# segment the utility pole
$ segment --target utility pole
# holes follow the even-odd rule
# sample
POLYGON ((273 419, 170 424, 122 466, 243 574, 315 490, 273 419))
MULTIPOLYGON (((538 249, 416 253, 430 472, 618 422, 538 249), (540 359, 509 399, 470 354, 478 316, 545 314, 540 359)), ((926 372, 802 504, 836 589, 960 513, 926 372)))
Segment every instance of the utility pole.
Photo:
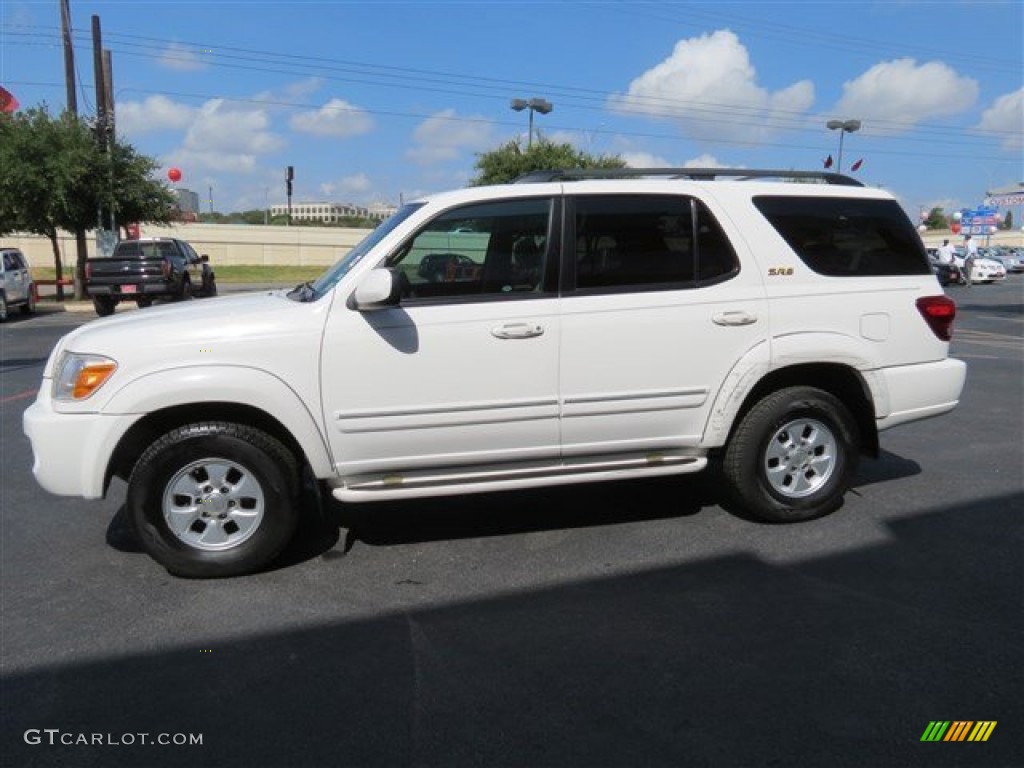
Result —
POLYGON ((292 199, 294 172, 294 166, 288 165, 286 171, 287 210, 287 225, 291 227, 292 221, 292 199))
POLYGON ((213 191, 212 185, 208 187, 209 193, 209 206, 211 216, 214 212, 213 191))
POLYGON ((60 0, 61 17, 66 86, 67 102, 67 112, 73 116, 77 117, 77 101, 73 45, 70 26, 70 19, 69 0, 60 0))
POLYGON ((102 58, 103 72, 104 101, 107 112, 106 117, 106 126, 107 138, 111 145, 114 143, 116 137, 115 126, 115 108, 113 95, 112 78, 112 57, 110 49, 104 49, 102 58))
MULTIPOLYGON (((61 20, 61 29, 63 45, 67 101, 65 114, 72 120, 77 120, 78 115, 77 104, 77 89, 75 73, 74 54, 70 20, 69 0, 60 0, 61 20)), ((73 271, 74 281, 74 294, 76 299, 85 298, 84 279, 84 265, 88 256, 85 230, 79 228, 74 231, 76 246, 76 265, 73 271)), ((58 301, 64 301, 62 264, 58 262, 56 266, 56 293, 58 301)))
MULTIPOLYGON (((108 76, 105 72, 99 15, 91 15, 92 31, 94 75, 97 111, 96 122, 96 131, 97 141, 100 151, 109 157, 111 149, 110 123, 109 119, 111 110, 107 100, 108 88, 106 83, 108 76)), ((112 254, 116 239, 116 232, 113 228, 114 213, 112 205, 109 214, 109 221, 105 220, 101 203, 97 212, 97 255, 108 256, 112 254)))

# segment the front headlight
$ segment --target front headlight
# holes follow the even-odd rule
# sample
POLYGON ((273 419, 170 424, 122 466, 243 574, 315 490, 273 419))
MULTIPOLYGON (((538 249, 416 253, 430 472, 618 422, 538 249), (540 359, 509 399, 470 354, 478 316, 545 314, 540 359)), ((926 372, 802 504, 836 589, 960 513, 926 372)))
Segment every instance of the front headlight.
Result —
POLYGON ((58 363, 53 382, 53 399, 60 401, 80 401, 88 398, 106 382, 117 368, 117 363, 112 359, 98 355, 66 353, 58 363))

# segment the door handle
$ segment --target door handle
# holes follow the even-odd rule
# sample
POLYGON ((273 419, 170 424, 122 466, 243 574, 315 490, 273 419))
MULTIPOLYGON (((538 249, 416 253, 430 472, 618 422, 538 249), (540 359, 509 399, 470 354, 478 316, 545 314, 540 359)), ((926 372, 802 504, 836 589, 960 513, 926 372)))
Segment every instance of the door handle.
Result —
POLYGON ((522 339, 540 336, 544 333, 544 328, 538 324, 522 322, 524 323, 510 323, 496 327, 491 330, 491 334, 497 338, 504 339, 522 339))
POLYGON ((716 313, 712 315, 712 321, 716 324, 726 326, 737 326, 748 325, 756 322, 758 318, 754 314, 741 310, 731 310, 716 313))

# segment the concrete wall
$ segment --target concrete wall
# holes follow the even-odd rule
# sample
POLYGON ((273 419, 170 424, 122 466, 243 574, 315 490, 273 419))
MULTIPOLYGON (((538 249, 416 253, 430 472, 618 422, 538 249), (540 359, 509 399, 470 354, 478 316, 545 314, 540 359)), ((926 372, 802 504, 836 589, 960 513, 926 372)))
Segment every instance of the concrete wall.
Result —
MULTIPOLYGON (((212 263, 227 265, 329 265, 338 260, 366 235, 370 230, 344 228, 268 226, 188 223, 170 227, 143 226, 142 237, 172 236, 187 240, 200 253, 209 254, 212 263)), ((30 235, 12 235, 0 239, 0 245, 17 247, 27 255, 30 266, 53 266, 51 244, 46 238, 30 235)), ((979 244, 1002 245, 1024 247, 1024 233, 1019 230, 1001 231, 988 238, 979 238, 979 244)), ((922 237, 927 247, 938 247, 946 237, 959 246, 963 238, 947 231, 935 230, 923 233, 922 237)), ((62 233, 60 241, 64 265, 70 265, 74 262, 75 250, 73 235, 62 233)), ((90 257, 95 253, 95 237, 92 233, 88 237, 90 257)))
MULTIPOLYGON (((1016 229, 1001 231, 989 236, 978 235, 974 236, 980 246, 991 246, 1024 247, 1024 231, 1016 229)), ((921 234, 926 247, 940 247, 944 239, 948 239, 955 246, 963 245, 964 239, 962 234, 953 235, 949 230, 931 230, 921 234)))
MULTIPOLYGON (((187 223, 171 227, 143 225, 141 235, 145 237, 171 236, 186 240, 200 253, 209 255, 212 263, 226 265, 329 265, 338 260, 366 235, 370 230, 344 228, 271 226, 187 223)), ((53 266, 52 246, 47 238, 31 235, 11 235, 0 238, 0 244, 21 249, 26 255, 31 266, 53 266)), ((59 237, 63 263, 67 265, 73 263, 76 254, 73 234, 62 232, 59 237)), ((87 237, 89 256, 96 255, 95 233, 89 233, 87 237)))

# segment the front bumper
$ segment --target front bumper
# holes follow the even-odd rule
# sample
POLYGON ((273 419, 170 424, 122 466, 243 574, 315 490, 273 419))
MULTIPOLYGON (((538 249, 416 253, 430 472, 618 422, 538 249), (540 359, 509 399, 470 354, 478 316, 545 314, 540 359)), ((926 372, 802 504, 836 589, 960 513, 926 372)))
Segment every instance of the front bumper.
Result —
POLYGON ((61 413, 55 410, 50 395, 50 380, 44 379, 36 400, 23 414, 23 430, 31 442, 34 460, 32 472, 37 481, 44 490, 57 495, 90 498, 100 498, 104 496, 107 470, 111 456, 121 437, 141 416, 136 414, 122 415, 106 415, 98 413, 61 413))

